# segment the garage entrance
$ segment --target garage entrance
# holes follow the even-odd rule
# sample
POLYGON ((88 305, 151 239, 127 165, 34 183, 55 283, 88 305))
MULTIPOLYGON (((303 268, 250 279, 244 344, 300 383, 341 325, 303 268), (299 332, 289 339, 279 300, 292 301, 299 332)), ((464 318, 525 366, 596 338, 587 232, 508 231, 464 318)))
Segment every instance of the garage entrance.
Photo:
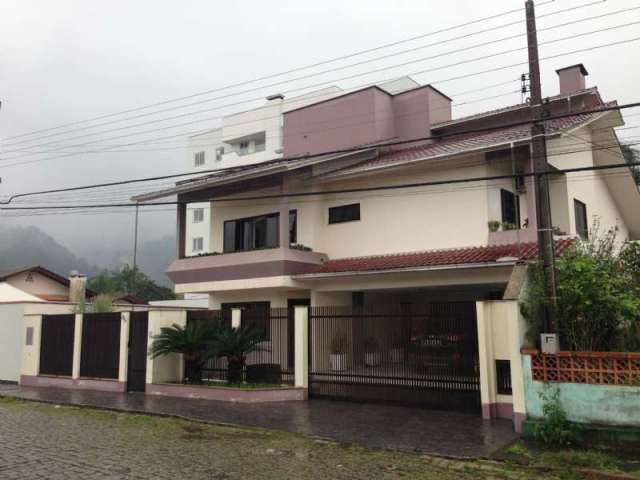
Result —
POLYGON ((475 302, 434 302, 423 305, 403 304, 388 306, 336 307, 312 307, 309 314, 310 356, 310 396, 322 397, 371 402, 391 403, 474 413, 481 412, 477 327, 475 302))

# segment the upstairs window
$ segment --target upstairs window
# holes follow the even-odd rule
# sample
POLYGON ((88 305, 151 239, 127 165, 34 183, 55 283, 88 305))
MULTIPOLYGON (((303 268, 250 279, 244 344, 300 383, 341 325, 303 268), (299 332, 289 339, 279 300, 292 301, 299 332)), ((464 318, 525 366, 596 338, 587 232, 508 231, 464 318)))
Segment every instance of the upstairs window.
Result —
POLYGON ((291 210, 289 213, 289 244, 292 245, 297 243, 297 210, 291 210))
POLYGON ((360 203, 356 204, 353 204, 329 208, 329 224, 341 223, 360 220, 360 203))
POLYGON ((578 200, 574 199, 574 206, 575 218, 576 232, 582 239, 587 240, 589 235, 588 234, 588 230, 587 209, 586 204, 578 200))
POLYGON ((238 144, 238 151, 239 155, 245 155, 250 153, 249 150, 250 143, 247 141, 243 141, 238 144))
POLYGON ((215 151, 215 160, 217 161, 221 161, 224 154, 224 147, 217 147, 215 151))
POLYGON ((196 237, 192 239, 192 250, 195 252, 199 252, 203 251, 203 237, 196 237))
POLYGON ((202 208, 197 208, 193 210, 193 223, 200 223, 204 221, 204 209, 202 208))
POLYGON ((228 253, 232 252, 247 251, 260 249, 275 248, 279 246, 279 214, 275 213, 254 217, 228 221, 224 222, 224 252, 228 253))
POLYGON ((516 228, 520 228, 519 203, 519 196, 505 189, 501 189, 501 200, 502 222, 514 225, 516 228))
POLYGON ((194 154, 194 166, 198 167, 204 165, 205 161, 205 151, 201 151, 194 154))

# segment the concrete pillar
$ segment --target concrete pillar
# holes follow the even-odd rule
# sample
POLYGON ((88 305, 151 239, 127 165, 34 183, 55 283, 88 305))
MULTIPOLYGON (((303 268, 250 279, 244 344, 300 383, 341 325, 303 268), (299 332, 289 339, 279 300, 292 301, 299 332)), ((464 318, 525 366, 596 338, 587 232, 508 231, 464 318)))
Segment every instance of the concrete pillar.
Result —
POLYGON ((83 313, 78 313, 80 314, 75 314, 74 335, 73 351, 72 370, 72 379, 76 379, 80 378, 81 352, 82 337, 83 319, 83 313))
POLYGON ((237 329, 241 327, 241 323, 242 311, 243 310, 234 308, 231 312, 231 324, 232 328, 237 329))
POLYGON ((522 433, 522 424, 526 417, 526 405, 525 394, 523 360, 520 350, 523 344, 526 330, 526 321, 522 316, 517 302, 514 301, 512 307, 512 317, 509 330, 509 340, 510 352, 513 416, 514 428, 516 432, 522 433))
POLYGON ((309 343, 308 327, 309 309, 305 306, 296 306, 294 310, 295 334, 295 387, 308 389, 308 383, 309 371, 308 367, 309 351, 308 353, 309 343))
POLYGON ((128 352, 129 348, 128 344, 129 340, 130 312, 122 312, 121 315, 120 343, 119 356, 119 363, 118 382, 127 382, 128 364, 128 352))
POLYGON ((492 336, 490 318, 487 314, 487 304, 479 300, 476 305, 478 336, 478 345, 480 380, 480 388, 482 411, 482 418, 487 419, 492 418, 492 405, 495 401, 495 395, 494 391, 495 379, 493 355, 492 336))

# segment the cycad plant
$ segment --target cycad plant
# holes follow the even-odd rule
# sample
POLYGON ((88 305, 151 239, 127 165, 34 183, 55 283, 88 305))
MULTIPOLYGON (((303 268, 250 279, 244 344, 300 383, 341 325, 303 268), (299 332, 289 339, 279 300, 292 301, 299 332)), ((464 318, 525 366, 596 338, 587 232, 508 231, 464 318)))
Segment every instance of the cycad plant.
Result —
POLYGON ((153 358, 174 353, 183 354, 185 362, 185 380, 189 383, 201 383, 202 379, 202 370, 205 363, 210 357, 207 353, 209 350, 207 346, 214 341, 217 335, 217 329, 210 325, 200 322, 188 323, 185 327, 175 324, 170 327, 165 327, 161 329, 161 333, 155 337, 150 349, 150 356, 153 358))
POLYGON ((238 328, 226 327, 221 327, 217 332, 216 336, 208 345, 207 357, 226 357, 228 364, 228 377, 227 379, 229 383, 241 383, 243 379, 242 374, 245 364, 247 355, 253 352, 261 351, 265 350, 260 343, 264 340, 264 330, 255 326, 251 325, 238 328))

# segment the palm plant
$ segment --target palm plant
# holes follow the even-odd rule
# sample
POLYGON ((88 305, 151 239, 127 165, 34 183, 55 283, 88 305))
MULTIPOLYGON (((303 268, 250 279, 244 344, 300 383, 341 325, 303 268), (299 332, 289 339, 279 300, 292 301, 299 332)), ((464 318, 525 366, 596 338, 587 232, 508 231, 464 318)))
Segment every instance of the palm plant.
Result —
POLYGON ((266 350, 260 345, 264 340, 264 329, 252 325, 238 328, 226 327, 222 327, 217 331, 217 335, 208 345, 207 357, 226 357, 228 364, 228 383, 238 383, 242 382, 242 374, 245 364, 247 355, 253 352, 262 351, 266 350))
POLYGON ((161 328, 161 333, 155 337, 150 349, 150 356, 153 358, 174 353, 183 354, 185 361, 185 380, 189 383, 201 383, 202 375, 202 370, 206 361, 210 358, 207 353, 208 351, 207 345, 214 340, 217 334, 216 328, 201 322, 194 322, 186 325, 185 327, 175 324, 170 327, 161 328))

